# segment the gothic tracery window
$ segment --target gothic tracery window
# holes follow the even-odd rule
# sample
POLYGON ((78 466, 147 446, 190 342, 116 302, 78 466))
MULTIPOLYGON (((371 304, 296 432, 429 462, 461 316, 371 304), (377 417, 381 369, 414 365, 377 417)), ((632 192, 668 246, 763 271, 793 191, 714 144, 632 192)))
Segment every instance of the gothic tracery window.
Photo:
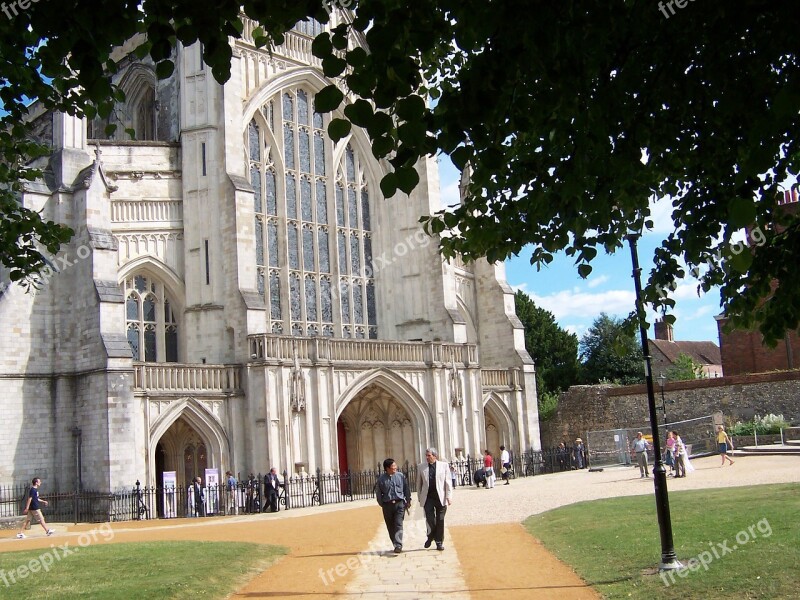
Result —
POLYGON ((290 332, 294 335, 318 335, 369 338, 378 337, 373 273, 369 188, 365 171, 358 154, 350 144, 338 152, 342 157, 334 161, 335 147, 326 134, 327 117, 313 111, 313 94, 300 86, 282 91, 266 103, 248 126, 245 140, 254 195, 257 276, 256 285, 266 304, 269 330, 275 333, 290 332))
POLYGON ((135 361, 152 362, 178 362, 178 325, 173 304, 168 297, 163 284, 151 278, 141 275, 135 275, 125 280, 125 286, 127 338, 135 361))

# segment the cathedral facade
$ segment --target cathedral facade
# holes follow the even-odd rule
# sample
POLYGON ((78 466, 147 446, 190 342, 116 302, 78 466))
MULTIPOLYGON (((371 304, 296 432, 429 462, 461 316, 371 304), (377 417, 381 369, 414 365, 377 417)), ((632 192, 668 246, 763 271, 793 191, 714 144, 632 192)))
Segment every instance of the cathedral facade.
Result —
POLYGON ((231 40, 234 55, 230 80, 220 86, 202 62, 200 45, 176 48, 174 75, 158 81, 152 63, 132 57, 132 46, 120 49, 117 81, 127 97, 107 121, 89 121, 58 113, 33 112, 35 134, 54 151, 40 162, 44 178, 26 185, 22 202, 76 231, 73 238, 39 275, 36 289, 25 292, 18 284, 4 285, 1 292, 0 391, 6 419, 0 430, 0 484, 21 482, 39 475, 53 489, 117 490, 135 484, 159 485, 164 471, 176 471, 179 486, 210 468, 237 473, 264 472, 273 466, 294 473, 373 469, 387 455, 402 463, 422 462, 425 447, 437 447, 444 460, 506 446, 516 452, 540 447, 534 369, 502 265, 442 259, 418 219, 440 209, 437 163, 432 158, 419 163, 420 185, 410 194, 383 199, 378 183, 389 166, 373 157, 367 135, 357 129, 335 144, 325 132, 332 115, 314 113, 314 95, 328 84, 310 46, 321 25, 309 21, 296 27, 272 53, 255 47, 248 22, 241 40, 231 40))

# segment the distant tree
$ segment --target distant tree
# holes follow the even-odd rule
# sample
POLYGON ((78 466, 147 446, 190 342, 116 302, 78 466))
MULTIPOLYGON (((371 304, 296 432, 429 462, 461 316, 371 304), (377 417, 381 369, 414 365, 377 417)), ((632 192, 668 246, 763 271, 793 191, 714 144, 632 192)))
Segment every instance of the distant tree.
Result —
POLYGON ((702 377, 702 366, 695 362, 692 357, 684 353, 680 353, 676 358, 672 366, 667 369, 666 374, 669 380, 675 381, 690 380, 698 379, 702 377))
POLYGON ((577 360, 578 352, 578 340, 576 335, 568 332, 557 324, 552 313, 535 305, 532 299, 522 291, 517 291, 515 297, 516 314, 525 328, 525 348, 536 362, 537 390, 541 399, 545 393, 557 394, 578 382, 579 365, 577 360))
POLYGON ((580 345, 582 365, 581 370, 581 378, 584 383, 591 384, 605 381, 627 385, 644 383, 643 355, 641 348, 634 334, 625 325, 623 320, 610 317, 605 313, 601 313, 581 340, 580 345))

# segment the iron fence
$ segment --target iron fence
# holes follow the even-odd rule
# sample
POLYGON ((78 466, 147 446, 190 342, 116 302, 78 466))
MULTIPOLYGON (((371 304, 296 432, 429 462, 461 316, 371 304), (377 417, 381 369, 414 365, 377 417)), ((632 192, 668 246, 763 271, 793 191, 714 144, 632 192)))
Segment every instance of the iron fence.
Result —
MULTIPOLYGON (((110 520, 114 498, 113 494, 90 491, 49 493, 45 490, 39 497, 49 503, 44 508, 47 520, 58 522, 106 522, 110 520)), ((30 484, 18 484, 14 485, 0 486, 0 518, 11 518, 21 516, 29 494, 30 484)))
MULTIPOLYGON (((44 513, 50 522, 102 522, 251 514, 341 503, 374 498, 376 482, 383 470, 380 464, 373 470, 323 473, 317 470, 314 474, 290 475, 284 470, 276 495, 271 496, 264 474, 252 474, 231 486, 224 482, 216 486, 204 486, 198 499, 192 487, 143 486, 137 481, 133 487, 112 493, 89 492, 43 493, 41 497, 49 501, 44 513)), ((510 478, 526 477, 578 468, 578 460, 573 452, 557 448, 529 451, 511 456, 510 478)), ((472 486, 480 482, 484 458, 467 456, 450 462, 456 486, 472 486)), ((0 518, 21 516, 30 485, 0 486, 0 518)), ((408 478, 412 493, 416 492, 417 466, 406 462, 400 468, 408 478)))

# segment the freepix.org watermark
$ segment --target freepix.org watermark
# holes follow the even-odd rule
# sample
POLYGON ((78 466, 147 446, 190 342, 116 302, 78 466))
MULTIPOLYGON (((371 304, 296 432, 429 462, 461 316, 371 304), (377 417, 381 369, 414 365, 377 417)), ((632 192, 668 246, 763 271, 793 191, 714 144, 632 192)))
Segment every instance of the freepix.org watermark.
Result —
POLYGON ((0 570, 0 581, 5 587, 9 587, 33 575, 40 573, 46 573, 63 560, 76 553, 81 549, 99 541, 107 542, 113 539, 114 533, 109 522, 100 527, 80 534, 77 539, 77 547, 72 546, 67 542, 59 546, 51 545, 50 549, 11 570, 0 570))
POLYGON ((694 2, 696 0, 669 0, 665 1, 661 0, 658 3, 658 7, 666 19, 669 19, 671 16, 676 14, 675 7, 682 9, 686 7, 690 2, 694 2), (669 13, 666 11, 669 10, 669 13))
POLYGON ((56 256, 51 260, 45 258, 46 264, 42 269, 31 275, 28 279, 26 285, 25 281, 21 282, 16 285, 12 282, 6 282, 0 281, 0 299, 15 293, 26 293, 26 288, 30 287, 34 293, 50 283, 51 279, 62 272, 69 269, 87 258, 91 255, 91 250, 90 246, 85 244, 76 248, 73 255, 69 252, 56 256))
POLYGON ((10 2, 3 2, 0 5, 0 10, 6 15, 9 20, 12 20, 20 14, 20 11, 24 11, 30 8, 32 4, 36 4, 40 0, 17 0, 10 2))
POLYGON ((738 532, 735 536, 735 543, 727 539, 720 542, 708 542, 709 549, 699 553, 696 557, 690 558, 685 566, 673 570, 660 572, 660 576, 665 586, 669 586, 675 583, 677 578, 685 578, 691 573, 696 573, 702 569, 708 571, 710 564, 733 552, 759 537, 767 538, 772 535, 772 530, 767 518, 762 518, 761 520, 738 532))

